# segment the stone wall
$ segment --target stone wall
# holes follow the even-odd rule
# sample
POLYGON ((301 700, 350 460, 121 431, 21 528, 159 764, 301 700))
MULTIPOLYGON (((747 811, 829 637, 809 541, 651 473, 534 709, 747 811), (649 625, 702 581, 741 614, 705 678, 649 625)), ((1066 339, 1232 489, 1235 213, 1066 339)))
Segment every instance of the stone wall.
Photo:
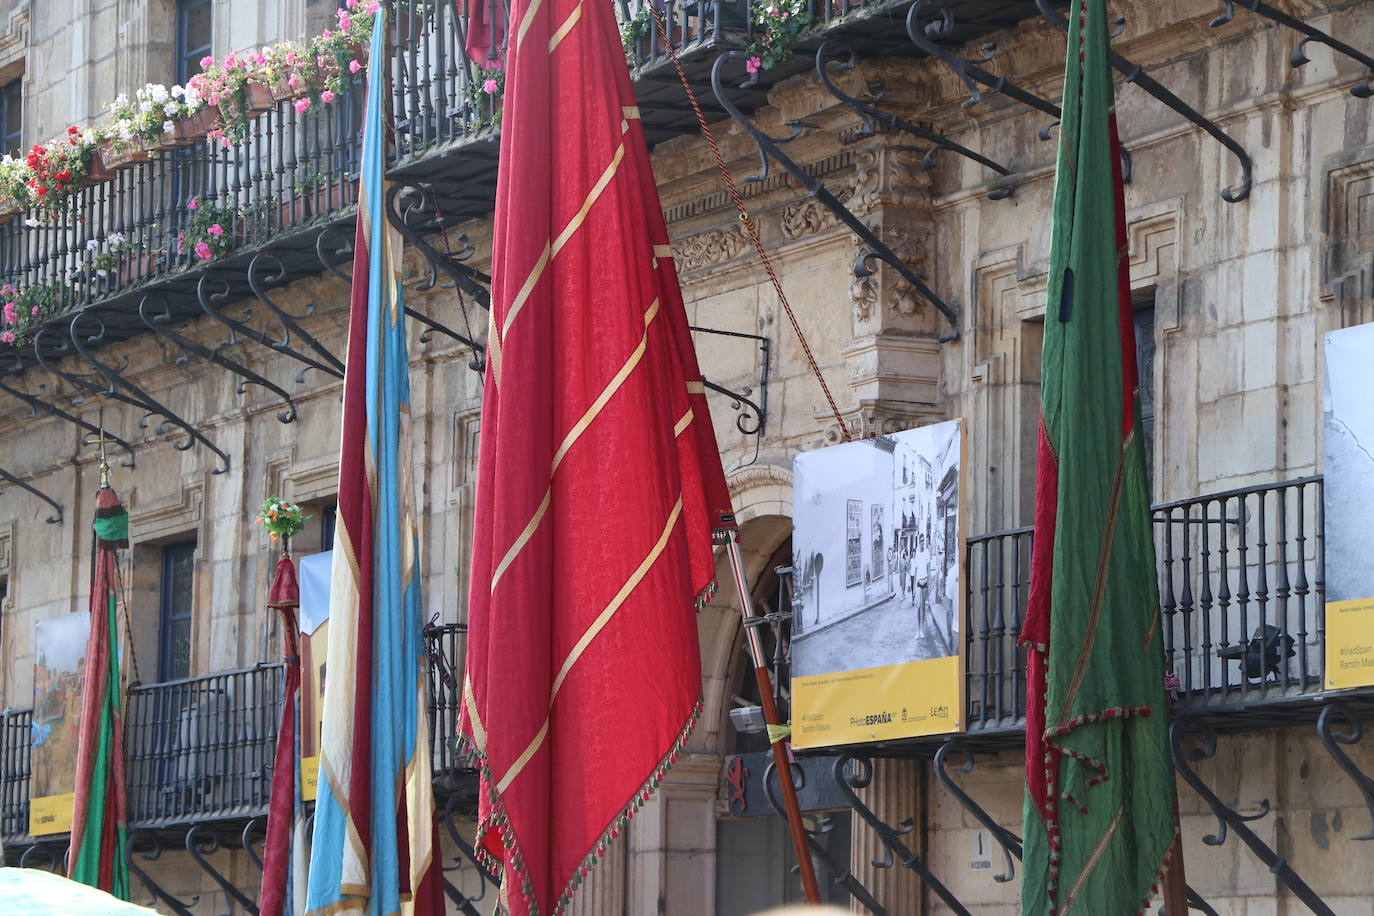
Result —
MULTIPOLYGON (((1157 350, 1154 366, 1156 499, 1173 499, 1320 472, 1320 337, 1327 330, 1374 319, 1373 227, 1368 202, 1374 164, 1370 103, 1345 92, 1364 73, 1316 45, 1301 71, 1286 66, 1296 36, 1239 9, 1230 26, 1207 28, 1216 11, 1173 0, 1113 4, 1128 20, 1117 47, 1240 141, 1254 161, 1250 200, 1227 204, 1218 193, 1241 178, 1231 153, 1133 86, 1119 88, 1119 116, 1134 175, 1127 191, 1132 289, 1154 308, 1157 350)), ((851 95, 882 82, 886 105, 1010 166, 1016 194, 994 201, 995 174, 945 151, 928 171, 915 138, 867 131, 807 73, 774 87, 758 123, 780 137, 791 119, 810 125, 786 150, 913 266, 960 315, 960 337, 941 342, 948 325, 889 267, 857 279, 851 269, 861 248, 849 230, 779 173, 742 185, 747 205, 843 420, 854 435, 873 435, 956 415, 969 420, 968 534, 1029 524, 1054 145, 1037 139, 1049 119, 994 94, 966 110, 962 85, 939 64, 882 58, 836 78, 851 95)), ((155 648, 157 547, 194 536, 197 547, 193 671, 210 672, 276 658, 275 619, 262 608, 272 556, 251 518, 269 493, 322 506, 333 498, 338 436, 338 383, 313 372, 296 385, 297 365, 242 339, 224 351, 292 391, 300 412, 294 424, 278 423, 279 400, 195 359, 181 364, 165 340, 147 335, 100 353, 112 362, 129 357, 128 377, 192 422, 231 457, 227 474, 203 446, 182 451, 130 409, 91 397, 73 409, 137 444, 137 468, 115 468, 113 479, 129 507, 135 547, 124 556, 137 659, 145 667, 155 648)), ((755 574, 789 535, 791 458, 843 437, 774 290, 764 276, 702 140, 690 136, 660 144, 653 155, 692 324, 769 338, 767 435, 743 436, 727 399, 711 396, 712 416, 755 574)), ((0 400, 0 464, 61 501, 67 521, 46 526, 47 507, 12 487, 0 488, 0 575, 8 557, 9 595, 0 618, 0 705, 29 705, 34 621, 85 606, 96 450, 71 427, 0 400)), ((725 714, 740 678, 738 612, 727 588, 701 619, 707 711, 685 758, 581 907, 581 912, 714 913, 714 827, 721 755, 734 745, 725 714)), ((1370 913, 1372 889, 1349 836, 1364 829, 1358 798, 1306 729, 1262 729, 1227 738, 1202 771, 1234 805, 1268 796, 1276 812, 1255 826, 1345 913, 1370 913)), ((166 0, 56 0, 42 12, 0 2, 0 77, 22 57, 35 139, 94 112, 98 89, 163 79, 170 30, 166 0)), ((446 621, 463 620, 481 394, 466 351, 442 337, 411 340, 415 477, 422 516, 424 607, 446 621)), ((892 822, 914 813, 933 867, 977 913, 1013 912, 1016 889, 967 864, 975 826, 922 764, 892 764, 874 791, 875 803, 892 822)), ((1216 849, 1199 842, 1213 828, 1186 786, 1181 792, 1190 882, 1225 913, 1299 912, 1236 839, 1216 849)), ((216 53, 319 28, 329 3, 217 3, 216 53)), ((1063 36, 1039 21, 999 35, 993 67, 1028 89, 1055 100, 1062 66, 1063 36)), ((751 339, 696 334, 703 374, 732 390, 759 389, 760 353, 751 339)), ((278 301, 297 312, 314 303, 307 330, 341 353, 347 288, 324 276, 298 283, 278 301)), ((1007 754, 978 764, 964 785, 1004 823, 1019 832, 1020 760, 1007 754)), ((1374 3, 1281 5, 1365 49, 1374 48, 1374 3)), ((872 836, 856 831, 854 870, 912 912, 940 910, 901 874, 871 869, 872 836)), ((757 170, 753 144, 735 124, 713 127, 736 177, 757 170)), ((410 292, 411 305, 459 328, 451 292, 410 292)), ((475 267, 489 263, 489 221, 455 227, 476 245, 475 267)), ((36 371, 23 382, 53 398, 72 392, 36 371)), ((202 319, 188 333, 213 345, 224 329, 202 319)), ((406 259, 412 282, 423 276, 413 254, 406 259)))

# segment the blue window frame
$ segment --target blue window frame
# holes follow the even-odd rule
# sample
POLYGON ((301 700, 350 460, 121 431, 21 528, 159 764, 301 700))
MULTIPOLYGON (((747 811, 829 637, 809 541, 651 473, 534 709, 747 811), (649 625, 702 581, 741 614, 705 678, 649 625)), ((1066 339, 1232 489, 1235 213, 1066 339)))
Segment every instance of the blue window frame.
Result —
POLYGON ((200 60, 211 52, 213 40, 213 0, 178 0, 176 15, 176 50, 174 79, 177 84, 183 84, 192 76, 201 71, 200 60))
POLYGON ((191 648, 191 619, 192 621, 195 541, 165 547, 162 552, 161 569, 158 679, 161 683, 190 676, 191 648))
POLYGON ((22 79, 17 78, 0 87, 0 132, 3 132, 3 152, 18 156, 22 148, 22 79))

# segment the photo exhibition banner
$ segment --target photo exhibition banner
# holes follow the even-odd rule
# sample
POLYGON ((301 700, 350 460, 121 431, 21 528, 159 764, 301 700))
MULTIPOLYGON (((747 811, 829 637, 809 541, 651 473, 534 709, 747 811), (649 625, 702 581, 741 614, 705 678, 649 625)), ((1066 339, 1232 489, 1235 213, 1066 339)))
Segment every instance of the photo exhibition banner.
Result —
POLYGON ((68 832, 71 828, 75 784, 79 726, 84 686, 85 656, 89 632, 89 612, 85 610, 38 621, 35 625, 34 700, 33 704, 29 833, 34 837, 68 832))
POLYGON ((963 530, 961 509, 963 426, 959 419, 801 454, 794 462, 792 698, 792 740, 798 748, 814 748, 955 732, 962 728, 963 530))
POLYGON ((1369 397, 1374 388, 1374 323, 1329 332, 1325 341, 1326 369, 1324 400, 1324 491, 1326 623, 1325 687, 1335 689, 1374 685, 1374 563, 1370 563, 1368 506, 1374 499, 1374 404, 1369 397))

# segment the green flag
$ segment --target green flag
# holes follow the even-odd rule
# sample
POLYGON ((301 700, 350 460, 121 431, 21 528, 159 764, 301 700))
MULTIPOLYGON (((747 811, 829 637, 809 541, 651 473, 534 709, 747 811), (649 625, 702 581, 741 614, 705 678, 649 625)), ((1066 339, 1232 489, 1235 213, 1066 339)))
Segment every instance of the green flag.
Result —
POLYGON ((1105 0, 1080 0, 1070 16, 1044 339, 1042 398, 1032 579, 1023 643, 1028 644, 1027 775, 1022 914, 1075 913, 1092 916, 1136 913, 1154 892, 1175 832, 1173 772, 1169 756, 1156 571, 1140 422, 1119 154, 1108 53, 1105 0))

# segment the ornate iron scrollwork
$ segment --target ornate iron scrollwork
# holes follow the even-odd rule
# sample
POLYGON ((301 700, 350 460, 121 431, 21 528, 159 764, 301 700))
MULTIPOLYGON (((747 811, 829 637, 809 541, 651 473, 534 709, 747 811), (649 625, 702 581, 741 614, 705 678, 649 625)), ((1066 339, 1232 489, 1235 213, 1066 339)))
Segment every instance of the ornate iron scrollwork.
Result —
POLYGON ((63 522, 64 512, 62 505, 32 485, 4 469, 0 467, 0 479, 23 489, 54 508, 56 516, 49 516, 45 521, 49 524, 59 524, 63 522))
MULTIPOLYGON (((44 355, 44 336, 51 329, 47 326, 40 328, 31 344, 39 362, 45 369, 81 390, 128 404, 148 414, 162 416, 155 432, 162 434, 169 422, 187 433, 181 441, 173 441, 173 447, 180 451, 188 450, 197 443, 203 444, 220 459, 222 465, 211 472, 218 475, 229 469, 229 456, 185 420, 121 375, 128 364, 127 357, 118 368, 109 366, 94 357, 87 345, 101 341, 108 330, 99 315, 99 306, 89 306, 73 315, 67 328, 68 334, 50 351, 49 356, 63 355, 73 349, 98 375, 81 375, 60 369, 44 355), (94 329, 82 329, 82 322, 95 325, 94 329)), ((146 426, 146 420, 140 420, 140 426, 146 426)))
MULTIPOLYGON (((139 879, 153 896, 148 905, 155 906, 160 902, 166 905, 177 916, 196 916, 189 910, 201 900, 197 894, 188 901, 182 901, 164 889, 144 872, 134 860, 135 833, 130 832, 125 842, 125 857, 131 874, 139 879)), ((144 861, 154 861, 161 857, 162 847, 159 841, 154 837, 151 851, 140 855, 144 861)))
MULTIPOLYGON (((793 138, 776 139, 763 132, 732 102, 722 88, 722 72, 726 62, 745 59, 748 55, 741 51, 728 51, 717 57, 712 67, 711 78, 712 89, 718 102, 746 131, 754 141, 764 162, 771 158, 777 162, 820 203, 828 209, 858 237, 871 253, 868 257, 882 260, 898 272, 923 298, 937 309, 950 322, 951 330, 940 337, 941 341, 954 340, 959 334, 959 319, 957 313, 930 288, 927 283, 884 243, 854 214, 818 180, 810 175, 780 149, 779 143, 793 138)), ((794 125, 795 132, 800 125, 794 125)))
POLYGON ((929 869, 918 854, 909 848, 901 838, 913 830, 914 822, 910 817, 894 828, 878 817, 862 800, 856 792, 872 783, 873 765, 871 758, 846 751, 837 758, 833 770, 835 782, 853 810, 873 830, 888 851, 884 860, 871 860, 875 868, 890 868, 896 862, 918 874, 927 887, 939 897, 951 911, 962 916, 971 916, 970 912, 959 900, 929 869))
POLYGON ((735 425, 739 432, 747 436, 763 437, 766 424, 767 396, 767 384, 770 367, 771 342, 768 338, 760 335, 695 326, 688 326, 694 332, 758 341, 761 364, 757 389, 759 395, 756 402, 752 397, 756 390, 752 387, 746 387, 740 393, 703 378, 703 385, 707 388, 731 399, 731 407, 738 412, 735 425))
MULTIPOLYGON (((30 411, 25 418, 30 419, 38 416, 40 411, 49 415, 66 421, 94 436, 103 436, 108 440, 126 451, 128 455, 127 460, 120 463, 121 467, 134 468, 136 457, 133 447, 123 439, 51 403, 18 388, 12 386, 0 378, 0 391, 4 391, 30 407, 30 411)), ((44 387, 40 385, 38 390, 43 391, 44 387)))
POLYGON ((23 868, 35 868, 42 867, 55 873, 66 875, 66 862, 69 851, 69 847, 64 843, 36 843, 24 850, 20 857, 19 865, 23 868), (42 866, 35 864, 38 856, 43 857, 46 861, 46 865, 42 866))
POLYGON ((1261 809, 1257 814, 1242 815, 1221 800, 1191 766, 1189 762, 1210 759, 1216 752, 1216 735, 1209 724, 1198 724, 1202 745, 1185 752, 1182 745, 1182 737, 1189 723, 1180 718, 1170 723, 1169 733, 1172 758, 1176 769, 1207 803, 1218 820, 1220 827, 1216 834, 1203 837, 1203 842, 1209 845, 1221 845, 1227 838, 1228 830, 1232 830, 1286 887, 1315 913, 1321 916, 1334 916, 1334 912, 1303 880, 1283 858, 1254 833, 1246 824, 1268 815, 1270 808, 1268 799, 1257 802, 1261 809))
MULTIPOLYGON (((1159 101, 1214 138, 1236 157, 1242 169, 1242 180, 1237 184, 1226 187, 1219 193, 1223 200, 1233 203, 1248 199, 1253 181, 1253 171, 1251 159, 1242 146, 1214 123, 1144 72, 1143 67, 1114 52, 1108 52, 1112 67, 1122 74, 1123 81, 1137 86, 1159 101)), ((1068 32, 1068 22, 1051 4, 1051 0, 1035 0, 1037 7, 1043 16, 1061 31, 1068 32)))
POLYGON ((218 836, 214 834, 202 835, 202 824, 193 824, 185 836, 185 848, 195 862, 231 899, 243 907, 254 916, 258 916, 259 910, 256 901, 241 891, 205 858, 219 850, 222 844, 218 836))
POLYGON ((1355 783, 1368 809, 1371 819, 1370 831, 1353 839, 1362 841, 1374 839, 1374 779, 1364 773, 1339 745, 1355 745, 1362 739, 1363 728, 1361 720, 1352 708, 1342 702, 1333 702, 1320 712, 1317 724, 1318 735, 1322 744, 1334 761, 1355 783), (1350 727, 1348 731, 1339 731, 1334 726, 1333 719, 1343 719, 1350 727))
MULTIPOLYGON (((833 53, 845 54, 845 59, 836 65, 835 70, 839 73, 853 69, 857 64, 857 53, 851 48, 833 40, 825 40, 818 49, 816 56, 816 70, 821 84, 830 94, 864 118, 865 133, 873 133, 872 122, 877 121, 894 130, 901 131, 933 144, 923 157, 923 166, 931 169, 934 165, 934 156, 941 151, 949 151, 969 159, 1005 177, 1012 174, 1009 168, 973 150, 896 115, 878 108, 876 104, 887 91, 884 85, 869 86, 871 101, 851 96, 839 89, 830 78, 828 64, 833 53)), ((1006 185, 992 190, 988 195, 990 199, 1002 199, 1014 195, 1014 186, 1006 185)))
POLYGON ((247 279, 252 293, 268 309, 281 325, 283 334, 281 343, 272 345, 279 350, 290 345, 290 336, 293 332, 329 366, 319 368, 338 378, 343 378, 344 363, 339 359, 315 337, 301 327, 299 321, 312 315, 314 310, 313 303, 308 304, 304 315, 296 315, 283 310, 266 292, 267 288, 288 282, 287 271, 282 261, 268 249, 262 249, 251 258, 247 271, 247 279))
POLYGON ((474 849, 461 835, 455 823, 456 817, 461 816, 458 811, 458 803, 463 799, 456 793, 449 796, 444 806, 443 821, 451 839, 460 852, 453 866, 444 867, 444 871, 460 870, 469 862, 478 877, 479 889, 475 896, 467 895, 444 876, 443 880, 445 893, 465 916, 480 916, 481 912, 474 904, 480 903, 486 896, 489 887, 500 887, 500 878, 485 869, 478 860, 474 849))
POLYGON ((297 409, 289 393, 279 386, 225 355, 219 347, 213 348, 207 347, 172 329, 172 317, 170 307, 162 297, 143 296, 138 307, 139 314, 146 325, 158 334, 172 341, 184 352, 177 360, 179 364, 188 360, 187 354, 194 354, 239 376, 241 380, 236 390, 241 396, 251 382, 278 395, 286 404, 287 409, 276 413, 277 419, 284 424, 294 421, 297 416, 297 409), (160 313, 150 309, 150 304, 155 301, 161 303, 160 313))
POLYGON ((1020 837, 996 822, 993 818, 953 781, 946 768, 949 752, 955 751, 963 755, 965 761, 957 768, 964 773, 972 772, 975 753, 953 742, 945 742, 936 752, 933 763, 934 770, 939 780, 974 818, 987 829, 1002 850, 1006 865, 1004 872, 993 876, 994 882, 1003 883, 1013 880, 1015 876, 1015 862, 1022 859, 1022 845, 1020 837))
MULTIPOLYGON (((822 861, 831 875, 831 884, 845 887, 854 899, 876 916, 888 916, 888 910, 878 902, 861 882, 851 872, 848 861, 838 861, 831 855, 829 849, 817 839, 834 829, 830 817, 817 817, 815 827, 804 825, 808 846, 813 857, 822 861)), ((775 763, 770 762, 764 772, 762 784, 770 806, 776 815, 786 821, 787 815, 773 788, 774 781, 778 776, 775 763)))
POLYGON ((296 384, 303 384, 306 371, 314 369, 337 378, 343 377, 336 368, 295 349, 286 337, 280 340, 273 340, 266 331, 246 323, 253 317, 251 309, 244 308, 240 318, 231 317, 223 311, 223 307, 234 298, 234 288, 226 278, 206 272, 197 281, 197 298, 203 312, 229 330, 229 336, 213 349, 235 344, 240 335, 262 346, 291 357, 305 366, 296 377, 296 384), (215 292, 207 292, 212 279, 219 281, 219 289, 215 292))
POLYGON ((268 820, 268 815, 258 815, 246 823, 240 835, 241 845, 247 855, 257 868, 259 872, 263 871, 264 865, 262 857, 254 843, 254 835, 260 832, 265 840, 266 829, 268 820))
MULTIPOLYGON (((1310 42, 1319 43, 1360 63, 1374 72, 1374 58, 1345 43, 1325 32, 1260 0, 1240 0, 1240 4, 1255 14, 1293 29, 1304 36, 1294 48, 1290 55, 1290 67, 1296 69, 1310 62, 1304 51, 1305 45, 1310 42)), ((1234 17, 1236 0, 1223 0, 1223 13, 1210 22, 1210 26, 1218 27, 1230 22, 1234 17)), ((1370 77, 1355 84, 1348 90, 1351 95, 1363 99, 1374 97, 1374 88, 1370 77)))

